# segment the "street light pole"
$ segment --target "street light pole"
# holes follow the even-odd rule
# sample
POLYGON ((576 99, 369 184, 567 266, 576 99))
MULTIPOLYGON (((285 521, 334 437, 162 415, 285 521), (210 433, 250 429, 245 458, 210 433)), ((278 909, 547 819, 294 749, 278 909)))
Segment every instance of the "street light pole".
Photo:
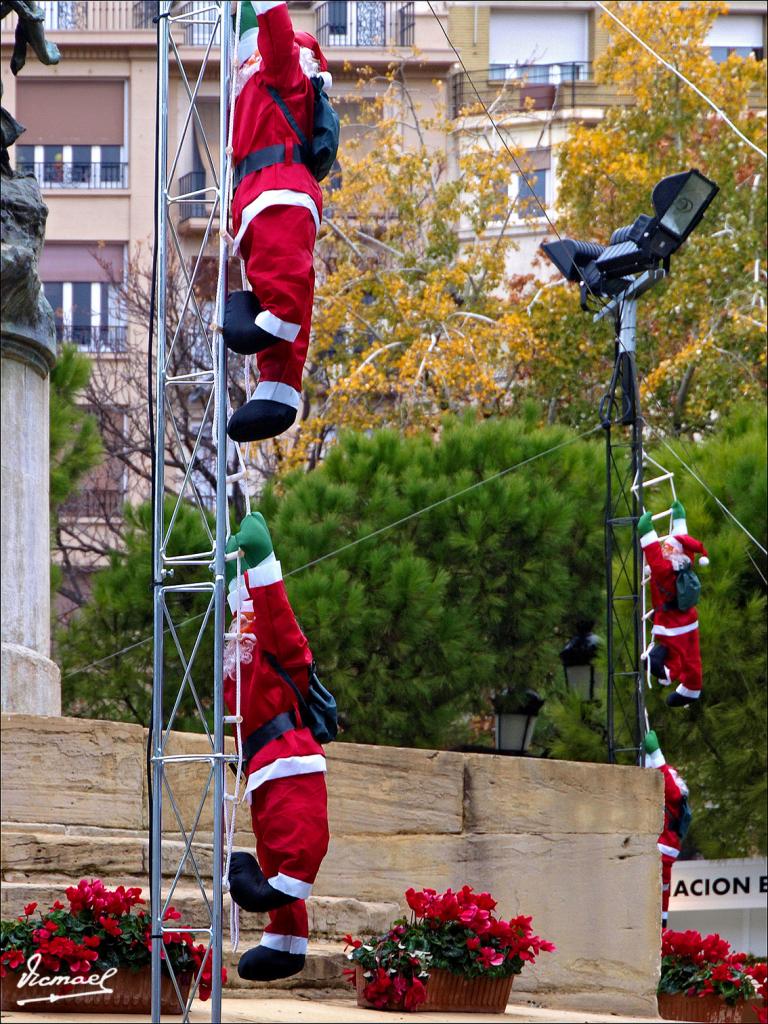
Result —
POLYGON ((609 389, 600 404, 600 416, 606 439, 605 567, 607 596, 607 730, 609 763, 616 763, 618 754, 632 754, 634 763, 642 764, 644 759, 642 742, 645 731, 645 703, 640 658, 642 647, 642 609, 640 589, 642 585, 642 557, 637 540, 636 525, 642 509, 643 427, 636 368, 637 298, 666 277, 666 269, 651 269, 637 277, 594 316, 595 321, 611 316, 616 327, 615 360, 609 389), (616 726, 617 710, 623 725, 622 736, 629 736, 629 744, 617 737, 616 726))

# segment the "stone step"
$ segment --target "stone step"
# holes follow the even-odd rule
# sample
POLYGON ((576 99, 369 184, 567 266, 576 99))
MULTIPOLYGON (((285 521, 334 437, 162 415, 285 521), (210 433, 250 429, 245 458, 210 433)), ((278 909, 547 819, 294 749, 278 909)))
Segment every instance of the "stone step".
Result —
MULTIPOLYGON (((334 948, 338 951, 342 948, 341 937, 348 933, 355 935, 379 934, 385 931, 399 912, 396 904, 367 902, 348 897, 313 896, 307 903, 310 934, 319 939, 335 940, 334 948)), ((29 903, 36 902, 42 908, 49 908, 57 898, 66 903, 63 889, 79 880, 80 876, 69 879, 40 879, 17 881, 4 881, 0 893, 2 919, 17 917, 29 903)), ((183 923, 207 925, 208 917, 200 891, 185 884, 176 888, 170 903, 181 913, 183 923)), ((267 915, 240 913, 240 932, 244 943, 254 944, 268 920, 267 915)), ((149 890, 146 878, 123 877, 113 883, 108 877, 103 879, 110 888, 118 884, 133 885, 143 888, 145 899, 149 900, 149 890)), ((224 896, 224 924, 225 936, 229 931, 229 896, 224 896)), ((166 899, 169 887, 166 881, 161 895, 166 899)))

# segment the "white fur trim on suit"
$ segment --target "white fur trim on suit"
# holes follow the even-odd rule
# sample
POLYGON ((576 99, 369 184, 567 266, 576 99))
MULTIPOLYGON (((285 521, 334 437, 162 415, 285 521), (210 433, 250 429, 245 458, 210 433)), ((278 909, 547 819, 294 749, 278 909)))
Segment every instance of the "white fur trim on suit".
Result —
POLYGON ((306 208, 313 218, 317 231, 320 226, 320 216, 316 204, 310 195, 290 189, 273 189, 264 191, 243 209, 240 227, 234 241, 234 252, 236 252, 246 231, 255 217, 264 210, 275 205, 300 206, 306 208))
POLYGON ((265 783, 275 779, 327 771, 325 757, 320 754, 313 754, 279 758, 253 773, 249 776, 245 795, 250 804, 250 793, 265 783))
POLYGON ((248 590, 245 586, 241 586, 238 590, 233 590, 228 594, 227 601, 230 611, 233 615, 239 610, 242 612, 253 612, 253 603, 249 598, 248 590))
POLYGON ((273 553, 269 558, 265 560, 257 566, 248 570, 246 574, 247 585, 252 588, 263 587, 279 582, 282 578, 281 564, 276 558, 273 553))
POLYGON ((645 767, 648 767, 657 769, 663 766, 666 762, 663 754, 659 748, 656 751, 646 754, 645 767))
POLYGON ((272 381, 260 381, 257 386, 253 394, 253 399, 277 401, 289 406, 295 409, 299 409, 301 397, 300 393, 285 383, 272 381))
POLYGON ((265 331, 284 341, 294 342, 301 328, 301 324, 292 323, 281 319, 271 312, 265 309, 260 312, 255 319, 255 324, 265 331))
POLYGON ((657 848, 661 853, 673 858, 677 858, 681 851, 670 846, 664 844, 660 842, 657 842, 657 848))
POLYGON ((250 0, 253 9, 257 16, 264 14, 274 8, 281 6, 286 6, 285 0, 250 0))
POLYGON ((305 900, 308 899, 312 891, 312 884, 306 882, 284 874, 281 872, 267 879, 269 885, 278 890, 299 899, 305 900))
POLYGON ((655 530, 651 530, 640 538, 640 544, 643 549, 652 543, 658 541, 658 536, 655 530))
POLYGON ((265 931, 262 935, 259 945, 278 951, 292 954, 305 955, 308 947, 308 938, 290 935, 284 935, 265 931))
POLYGON ((661 625, 654 625, 652 631, 652 635, 657 636, 666 636, 673 637, 683 635, 694 631, 698 629, 698 620, 686 625, 677 627, 665 627, 661 625))
POLYGON ((687 688, 683 684, 679 684, 676 688, 676 693, 689 699, 698 699, 700 696, 700 691, 687 688))

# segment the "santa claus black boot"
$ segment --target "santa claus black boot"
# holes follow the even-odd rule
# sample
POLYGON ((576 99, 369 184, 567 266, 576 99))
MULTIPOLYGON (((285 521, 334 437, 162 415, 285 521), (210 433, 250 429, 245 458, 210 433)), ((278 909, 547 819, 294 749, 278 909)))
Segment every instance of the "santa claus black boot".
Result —
POLYGON ((233 441, 240 443, 257 441, 275 437, 287 430, 295 420, 297 410, 281 402, 263 399, 252 399, 234 413, 228 422, 227 433, 233 441))
POLYGON ((268 883, 255 858, 247 852, 234 852, 231 857, 229 879, 231 897, 240 908, 248 912, 262 912, 276 909, 294 901, 296 898, 274 888, 268 883))
POLYGON ((666 702, 669 707, 686 707, 695 702, 696 698, 691 698, 681 694, 674 690, 667 698, 666 702))
POLYGON ((289 977, 298 973, 305 967, 305 956, 301 954, 293 954, 272 949, 262 945, 249 949, 241 958, 237 966, 238 974, 242 979, 250 981, 270 981, 289 977))
POLYGON ((230 350, 243 355, 256 354, 281 340, 258 326, 255 321, 262 309, 258 299, 254 293, 249 291, 236 291, 229 295, 226 302, 222 334, 225 343, 230 350))

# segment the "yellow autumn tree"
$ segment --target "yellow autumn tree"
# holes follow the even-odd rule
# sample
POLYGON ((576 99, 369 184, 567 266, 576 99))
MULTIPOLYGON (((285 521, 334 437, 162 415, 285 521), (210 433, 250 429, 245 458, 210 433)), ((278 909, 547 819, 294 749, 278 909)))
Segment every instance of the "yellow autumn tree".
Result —
MULTIPOLYGON (((642 301, 638 321, 638 362, 646 417, 664 427, 690 431, 705 429, 737 401, 762 397, 765 378, 766 191, 764 158, 741 140, 705 102, 609 18, 602 16, 612 40, 595 67, 597 80, 614 85, 622 99, 596 126, 576 125, 558 154, 561 235, 607 243, 612 230, 651 210, 650 196, 654 185, 665 176, 695 167, 718 184, 721 190, 700 225, 672 261, 671 278, 642 301)), ((635 33, 702 90, 760 149, 765 149, 765 65, 759 60, 732 55, 721 64, 713 60, 705 38, 716 17, 727 10, 727 4, 703 1, 686 5, 668 0, 664 3, 616 2, 609 7, 635 33)), ((574 421, 586 415, 585 394, 592 398, 605 378, 606 349, 601 332, 575 312, 576 298, 571 289, 550 289, 532 311, 535 331, 546 354, 535 376, 543 398, 555 379, 568 386, 558 399, 564 418, 574 421)))
POLYGON ((435 138, 446 138, 451 127, 441 114, 423 118, 412 98, 400 68, 391 71, 379 96, 362 104, 362 130, 340 150, 340 170, 331 180, 315 260, 317 274, 312 343, 304 382, 310 413, 290 436, 271 442, 281 467, 314 466, 342 428, 365 430, 391 426, 406 434, 438 425, 443 414, 476 408, 481 416, 501 411, 510 403, 510 393, 519 378, 518 365, 529 358, 533 339, 529 323, 510 302, 504 288, 505 258, 512 243, 501 229, 510 214, 509 169, 481 136, 452 163, 445 146, 434 146, 435 138))

